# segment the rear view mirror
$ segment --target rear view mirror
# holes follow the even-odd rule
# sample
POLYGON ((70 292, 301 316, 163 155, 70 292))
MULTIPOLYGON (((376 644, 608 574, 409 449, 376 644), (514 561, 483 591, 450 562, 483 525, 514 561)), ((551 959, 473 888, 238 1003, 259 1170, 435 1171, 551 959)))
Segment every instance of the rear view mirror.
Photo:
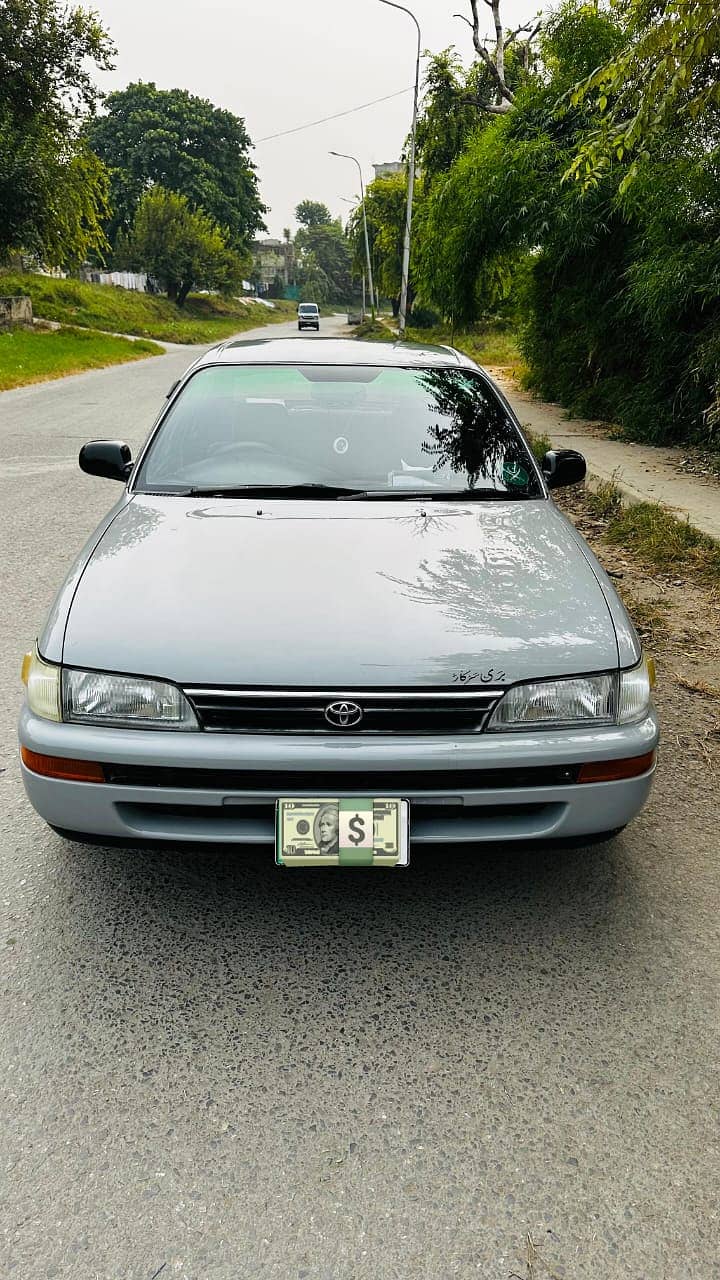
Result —
POLYGON ((564 450, 550 450, 545 453, 541 466, 542 472, 549 490, 581 482, 586 476, 586 461, 582 454, 574 450, 566 449, 564 450))
POLYGON ((132 454, 129 446, 125 442, 109 440, 94 440, 84 445, 80 451, 79 458, 80 469, 88 474, 117 480, 126 483, 132 470, 132 454))

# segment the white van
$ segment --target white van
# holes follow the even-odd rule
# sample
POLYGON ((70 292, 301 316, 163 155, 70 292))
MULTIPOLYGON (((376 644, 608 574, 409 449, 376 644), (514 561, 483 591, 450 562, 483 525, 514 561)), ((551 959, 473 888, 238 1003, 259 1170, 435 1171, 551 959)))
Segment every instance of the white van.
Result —
POLYGON ((298 329, 313 328, 318 331, 320 326, 319 321, 319 309, 317 304, 311 303, 303 303, 298 306, 298 329))

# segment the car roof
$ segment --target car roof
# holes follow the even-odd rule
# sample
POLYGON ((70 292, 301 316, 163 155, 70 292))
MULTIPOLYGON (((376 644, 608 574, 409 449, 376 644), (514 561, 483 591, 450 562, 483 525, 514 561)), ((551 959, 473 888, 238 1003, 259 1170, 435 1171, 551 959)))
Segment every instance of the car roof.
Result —
POLYGON ((478 368, 467 356, 451 347, 407 342, 372 342, 333 338, 310 338, 299 336, 291 337, 227 341, 209 349, 194 365, 195 370, 204 365, 231 364, 303 364, 352 365, 390 367, 419 367, 436 366, 478 368))

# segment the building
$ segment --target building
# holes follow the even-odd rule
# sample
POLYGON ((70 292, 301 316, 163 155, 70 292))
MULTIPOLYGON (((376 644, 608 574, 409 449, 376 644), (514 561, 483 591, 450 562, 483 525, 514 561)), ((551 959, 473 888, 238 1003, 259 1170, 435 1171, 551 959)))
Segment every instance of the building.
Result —
POLYGON ((377 164, 373 164, 376 179, 394 175, 405 171, 405 164, 401 161, 394 161, 392 162, 385 162, 377 164))
POLYGON ((253 242, 251 250, 253 259, 254 277, 257 281, 260 291, 264 292, 279 278, 286 287, 291 282, 293 261, 293 245, 285 240, 269 238, 253 242))

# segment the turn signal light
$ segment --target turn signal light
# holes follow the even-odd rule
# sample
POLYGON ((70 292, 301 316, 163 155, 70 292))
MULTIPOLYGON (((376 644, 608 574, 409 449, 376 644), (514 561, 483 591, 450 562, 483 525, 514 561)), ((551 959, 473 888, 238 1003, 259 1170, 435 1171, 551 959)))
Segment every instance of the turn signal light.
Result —
POLYGON ((105 782, 103 767, 98 763, 81 760, 50 756, 33 752, 22 746, 21 755, 23 763, 28 770, 41 776, 78 782, 105 782))
POLYGON ((647 773, 655 763, 656 753, 652 751, 643 755, 630 758, 589 763, 581 766, 578 777, 578 783, 609 782, 637 777, 647 773))

